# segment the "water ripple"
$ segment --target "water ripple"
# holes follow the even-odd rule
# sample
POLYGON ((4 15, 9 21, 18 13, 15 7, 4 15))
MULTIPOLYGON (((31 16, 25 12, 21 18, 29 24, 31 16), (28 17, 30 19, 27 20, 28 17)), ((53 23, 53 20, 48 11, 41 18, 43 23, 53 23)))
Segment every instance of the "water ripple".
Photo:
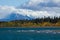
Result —
POLYGON ((18 33, 24 32, 28 32, 39 33, 51 33, 56 34, 56 33, 60 34, 60 30, 8 30, 8 32, 20 32, 18 33))

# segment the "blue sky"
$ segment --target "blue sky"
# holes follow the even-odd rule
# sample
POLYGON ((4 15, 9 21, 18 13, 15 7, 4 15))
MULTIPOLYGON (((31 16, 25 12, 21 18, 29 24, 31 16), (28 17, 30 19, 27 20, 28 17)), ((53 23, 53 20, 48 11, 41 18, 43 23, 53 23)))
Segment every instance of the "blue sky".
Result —
POLYGON ((14 6, 19 6, 28 1, 29 0, 0 0, 0 5, 5 6, 3 5, 14 6))

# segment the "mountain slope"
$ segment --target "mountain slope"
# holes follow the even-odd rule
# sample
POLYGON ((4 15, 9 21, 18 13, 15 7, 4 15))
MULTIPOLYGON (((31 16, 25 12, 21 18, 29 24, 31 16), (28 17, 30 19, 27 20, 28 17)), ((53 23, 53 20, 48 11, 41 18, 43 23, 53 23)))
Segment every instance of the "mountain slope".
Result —
POLYGON ((28 19, 29 20, 34 18, 28 17, 26 14, 25 16, 17 13, 11 13, 11 14, 6 17, 7 18, 1 19, 0 20, 1 21, 7 21, 18 20, 24 20, 28 19))

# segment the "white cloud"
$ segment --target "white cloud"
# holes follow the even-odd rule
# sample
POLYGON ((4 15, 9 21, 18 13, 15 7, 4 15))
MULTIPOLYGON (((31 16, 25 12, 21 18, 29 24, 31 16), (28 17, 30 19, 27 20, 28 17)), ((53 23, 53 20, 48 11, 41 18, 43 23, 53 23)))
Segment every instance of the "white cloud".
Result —
POLYGON ((23 5, 24 6, 29 7, 30 6, 34 6, 32 7, 37 6, 39 5, 37 4, 43 3, 47 3, 51 1, 49 0, 29 0, 28 2, 23 5))
POLYGON ((15 10, 15 8, 11 6, 0 6, 0 19, 3 18, 4 18, 9 15, 9 14, 15 10))
POLYGON ((40 3, 47 3, 51 0, 30 0, 28 3, 28 5, 31 5, 29 6, 34 5, 32 6, 37 5, 40 3))
POLYGON ((36 11, 28 9, 18 9, 14 7, 10 6, 0 6, 0 19, 2 19, 8 16, 12 13, 15 12, 13 13, 17 13, 21 15, 26 16, 37 18, 40 18, 44 16, 48 17, 48 16, 52 17, 53 16, 60 16, 60 7, 50 7, 52 8, 47 7, 43 8, 40 10, 36 10, 36 11))
MULTIPOLYGON (((23 9, 23 8, 22 9, 18 9, 12 6, 0 6, 0 19, 4 18, 10 15, 12 12, 17 13, 24 16, 34 17, 34 18, 38 18, 39 17, 39 18, 44 16, 48 17, 48 16, 52 17, 52 16, 60 16, 60 0, 31 0, 27 3, 24 4, 24 7, 28 7, 26 9, 23 9), (53 5, 55 4, 58 5, 58 6, 55 7, 48 7, 48 5, 50 5, 50 4, 48 4, 49 2, 53 2, 54 4, 53 5), (40 7, 41 6, 40 3, 45 3, 46 7, 40 7), (30 8, 29 10, 28 8, 30 8), (36 8, 37 10, 35 10, 36 8), (48 4, 48 5, 47 5, 48 4), (39 5, 40 5, 40 6, 39 5), (34 9, 34 10, 33 10, 34 9)), ((44 5, 44 4, 41 4, 44 5)), ((52 5, 51 5, 52 6, 52 5)))
POLYGON ((28 2, 23 5, 23 7, 32 7, 33 9, 33 7, 37 8, 41 6, 45 7, 43 6, 45 6, 49 7, 47 6, 54 6, 52 5, 59 7, 60 7, 60 0, 29 0, 28 2))
POLYGON ((23 9, 38 10, 40 11, 40 10, 45 10, 46 9, 46 7, 48 7, 47 10, 52 10, 53 11, 55 10, 55 11, 60 11, 60 0, 30 0, 26 3, 24 5, 23 4, 21 8, 23 8, 23 9), (56 8, 55 7, 56 7, 56 8), (56 9, 57 8, 57 9, 56 9), (53 10, 52 9, 53 9, 53 10))
POLYGON ((30 10, 33 10, 31 11, 32 13, 34 12, 39 15, 40 14, 40 17, 41 17, 41 14, 43 16, 44 15, 45 16, 45 15, 48 16, 49 15, 49 16, 60 16, 60 0, 29 0, 29 2, 24 4, 23 8, 28 9, 28 10, 30 9, 30 10), (37 10, 39 13, 37 13, 37 10), (42 13, 40 13, 41 11, 42 13), (47 12, 45 13, 45 12, 47 12), (48 13, 46 14, 46 13, 48 13), (49 14, 47 15, 47 14, 49 14), (35 11, 34 10, 35 10, 35 11), (33 12, 32 11, 33 11, 33 12))
POLYGON ((59 12, 60 9, 57 7, 48 9, 48 7, 39 11, 37 9, 37 11, 26 9, 17 9, 17 13, 21 14, 22 15, 26 16, 26 15, 30 17, 40 18, 45 16, 46 17, 50 16, 51 17, 55 16, 58 17, 60 16, 60 10, 59 12), (18 10, 19 10, 19 11, 18 12, 18 10))
POLYGON ((50 14, 46 11, 36 11, 24 9, 17 9, 20 11, 15 11, 18 13, 22 15, 31 17, 38 18, 45 16, 48 17, 46 16, 50 16, 50 14))

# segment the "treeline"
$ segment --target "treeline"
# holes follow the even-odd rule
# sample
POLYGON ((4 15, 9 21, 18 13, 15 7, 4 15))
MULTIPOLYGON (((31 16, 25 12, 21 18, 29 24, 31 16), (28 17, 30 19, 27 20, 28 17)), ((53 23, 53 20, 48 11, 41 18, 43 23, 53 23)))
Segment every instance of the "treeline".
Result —
POLYGON ((27 20, 17 20, 6 22, 0 22, 0 27, 39 27, 52 26, 60 26, 60 17, 52 17, 54 18, 49 17, 46 17, 42 18, 38 18, 30 20, 25 19, 27 20))

